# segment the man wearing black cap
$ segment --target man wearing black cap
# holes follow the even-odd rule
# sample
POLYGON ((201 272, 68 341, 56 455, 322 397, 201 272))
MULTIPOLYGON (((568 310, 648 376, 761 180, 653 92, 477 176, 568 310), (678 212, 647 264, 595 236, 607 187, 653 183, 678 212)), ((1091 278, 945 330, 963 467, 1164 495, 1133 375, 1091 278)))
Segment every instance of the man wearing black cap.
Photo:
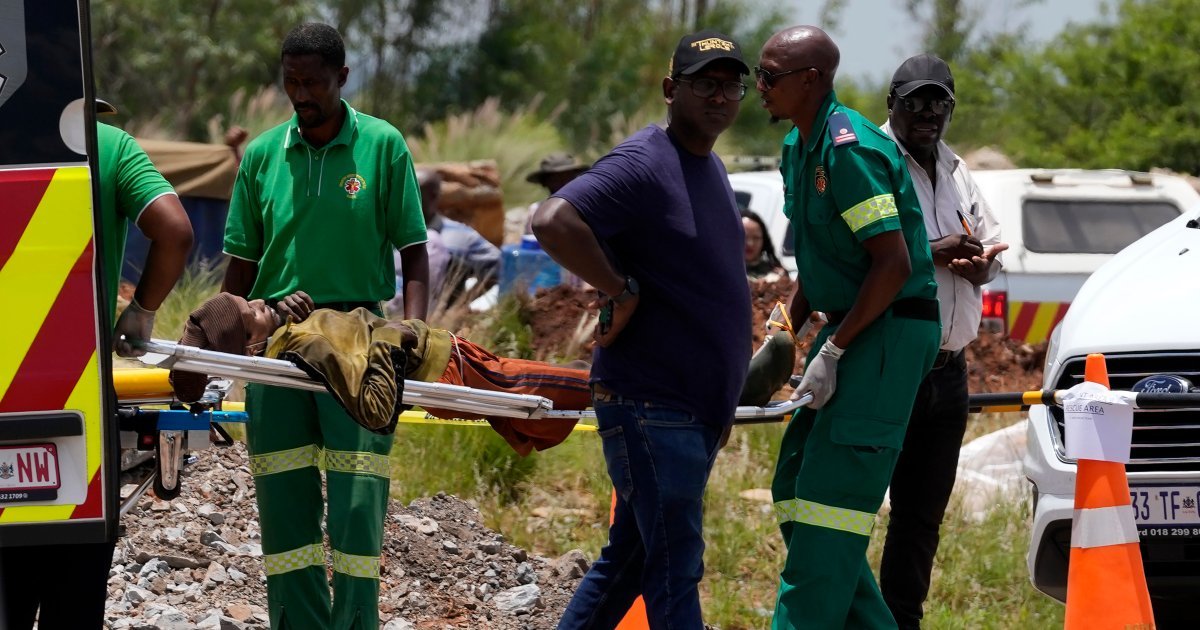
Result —
POLYGON ((742 254, 744 242, 740 216, 722 162, 711 150, 719 135, 733 123, 747 88, 740 79, 749 72, 736 42, 718 32, 704 31, 681 38, 661 87, 669 115, 666 130, 653 125, 636 133, 541 205, 533 224, 535 235, 552 258, 600 291, 600 316, 591 382, 604 454, 616 497, 609 541, 579 586, 558 627, 563 628, 614 628, 640 593, 644 598, 651 628, 702 628, 698 583, 703 575, 702 502, 704 489, 723 434, 730 428, 750 355, 750 301, 742 254))
POLYGON ((890 484, 891 513, 880 571, 880 589, 900 628, 919 628, 939 536, 939 528, 955 479, 959 451, 968 415, 967 371, 963 349, 976 337, 982 314, 981 285, 991 280, 1001 267, 998 254, 1008 246, 1000 242, 1000 229, 964 162, 942 140, 954 109, 954 81, 948 64, 932 54, 922 54, 907 59, 895 72, 887 100, 890 120, 882 127, 898 144, 920 202, 935 267, 942 322, 941 346, 932 368, 919 387, 902 448, 890 484))

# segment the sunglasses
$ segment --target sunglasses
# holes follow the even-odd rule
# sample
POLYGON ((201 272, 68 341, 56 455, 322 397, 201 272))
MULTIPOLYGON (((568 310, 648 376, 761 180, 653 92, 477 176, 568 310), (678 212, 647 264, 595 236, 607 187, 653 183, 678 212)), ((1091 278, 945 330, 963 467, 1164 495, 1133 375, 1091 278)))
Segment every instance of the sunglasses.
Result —
POLYGON ((772 73, 756 65, 753 70, 757 81, 761 83, 766 89, 772 89, 776 81, 782 77, 791 74, 803 72, 810 70, 816 70, 819 76, 823 74, 821 70, 813 66, 789 70, 780 71, 775 73, 772 73))
POLYGON ((699 98, 709 98, 714 96, 720 88, 725 98, 732 101, 742 101, 748 88, 739 81, 730 81, 720 82, 714 79, 704 77, 695 79, 676 78, 675 81, 682 83, 690 83, 692 93, 699 98))
POLYGON ((904 111, 914 113, 918 113, 928 109, 936 115, 946 115, 953 109, 955 102, 953 98, 934 98, 907 96, 905 97, 897 97, 899 103, 904 111))

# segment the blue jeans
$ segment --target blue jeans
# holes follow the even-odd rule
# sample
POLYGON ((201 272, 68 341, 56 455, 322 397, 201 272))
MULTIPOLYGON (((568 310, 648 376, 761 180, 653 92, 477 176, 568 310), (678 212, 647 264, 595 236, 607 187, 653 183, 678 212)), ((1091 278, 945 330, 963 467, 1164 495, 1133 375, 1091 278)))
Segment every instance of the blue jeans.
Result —
POLYGON ((560 630, 615 628, 638 596, 643 595, 650 627, 654 630, 703 628, 697 585, 703 576, 702 502, 704 490, 718 449, 721 430, 705 424, 688 412, 666 406, 596 393, 593 400, 607 466, 617 497, 609 541, 578 587, 558 626, 560 630))

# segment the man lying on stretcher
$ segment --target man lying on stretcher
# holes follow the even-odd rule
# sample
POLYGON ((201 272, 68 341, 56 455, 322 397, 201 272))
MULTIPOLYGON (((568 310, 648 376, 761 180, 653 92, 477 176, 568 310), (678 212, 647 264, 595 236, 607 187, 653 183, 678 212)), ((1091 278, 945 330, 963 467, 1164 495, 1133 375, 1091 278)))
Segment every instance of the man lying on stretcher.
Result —
MULTIPOLYGON (((361 308, 348 312, 314 308, 313 300, 304 292, 296 292, 271 305, 221 292, 190 313, 180 344, 233 354, 265 356, 293 362, 326 389, 357 423, 376 433, 392 433, 399 413, 405 409, 402 400, 404 379, 466 386, 476 389, 542 396, 552 401, 555 409, 582 410, 590 404, 589 371, 531 361, 498 357, 483 348, 448 331, 430 328, 420 320, 389 321, 361 308)), ((486 418, 482 415, 425 407, 427 413, 442 418, 484 418, 520 454, 552 447, 567 437, 575 424, 575 420, 486 418)), ((207 384, 207 375, 172 369, 170 377, 178 399, 189 403, 201 397, 207 384)))
MULTIPOLYGON (((313 300, 300 290, 270 305, 262 300, 249 301, 225 292, 212 297, 190 314, 180 344, 239 355, 259 355, 291 361, 324 386, 356 422, 373 432, 392 433, 400 412, 406 408, 402 402, 404 379, 460 385, 476 389, 541 396, 551 400, 556 410, 582 410, 590 406, 589 370, 497 356, 485 349, 446 330, 432 329, 420 320, 389 321, 360 308, 348 313, 330 309, 315 309, 313 300)), ((796 336, 773 315, 768 321, 768 336, 753 358, 739 405, 764 406, 788 379, 792 369, 796 336)), ((425 407, 427 413, 441 418, 484 418, 521 455, 555 446, 568 436, 576 421, 564 419, 510 419, 425 407)), ((206 375, 172 369, 170 377, 177 397, 185 403, 202 397, 208 379, 206 375)))

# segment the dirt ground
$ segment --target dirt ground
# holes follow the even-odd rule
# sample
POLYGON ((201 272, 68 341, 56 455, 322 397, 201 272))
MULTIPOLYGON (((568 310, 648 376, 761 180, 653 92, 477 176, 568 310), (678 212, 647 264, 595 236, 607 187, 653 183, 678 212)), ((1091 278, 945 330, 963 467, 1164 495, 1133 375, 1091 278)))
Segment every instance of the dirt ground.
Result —
MULTIPOLYGON (((590 343, 571 343, 580 338, 587 339, 589 318, 585 308, 595 295, 592 291, 562 286, 540 291, 525 310, 532 332, 534 355, 539 358, 551 357, 588 359, 591 355, 590 343), (566 357, 560 357, 561 348, 571 349, 566 357)), ((982 333, 966 350, 969 369, 969 392, 986 393, 1017 391, 1040 388, 1046 343, 1032 345, 1010 339, 996 333, 982 333)), ((754 347, 763 340, 765 322, 776 302, 785 302, 791 289, 791 282, 785 278, 777 281, 751 281, 754 347)), ((802 373, 804 357, 815 334, 815 330, 803 341, 797 354, 796 373, 802 373)))

